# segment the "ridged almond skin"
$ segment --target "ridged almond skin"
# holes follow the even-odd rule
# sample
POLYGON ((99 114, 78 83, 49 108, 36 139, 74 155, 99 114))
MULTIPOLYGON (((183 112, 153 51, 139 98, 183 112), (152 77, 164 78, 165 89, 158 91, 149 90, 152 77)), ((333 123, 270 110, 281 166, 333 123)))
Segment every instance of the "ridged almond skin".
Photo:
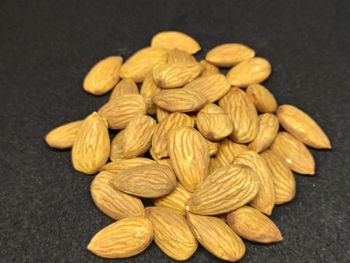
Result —
POLYGON ((219 68, 205 60, 201 60, 200 63, 202 65, 203 69, 201 75, 202 76, 206 76, 214 74, 220 73, 220 72, 219 68))
POLYGON ((154 241, 158 246, 165 254, 171 258, 176 260, 183 261, 188 259, 194 254, 197 249, 198 245, 196 238, 194 237, 185 217, 181 214, 175 210, 169 208, 161 207, 146 207, 146 216, 152 223, 154 231, 154 241))
POLYGON ((123 148, 124 135, 125 131, 123 130, 121 130, 114 138, 111 143, 109 159, 114 162, 118 161, 121 159, 125 159, 123 148))
POLYGON ((73 145, 76 134, 80 128, 83 122, 84 121, 80 120, 78 121, 74 121, 57 127, 52 130, 46 135, 45 140, 48 145, 53 148, 60 149, 64 149, 71 148, 73 145))
POLYGON ((228 80, 232 86, 246 87, 252 84, 260 83, 267 79, 271 73, 271 65, 265 58, 256 57, 244 61, 238 64, 231 69, 227 74, 228 80))
POLYGON ((167 147, 171 163, 177 177, 180 182, 188 191, 193 192, 202 182, 209 172, 209 149, 205 139, 200 133, 193 128, 189 127, 183 127, 172 131, 168 139, 168 147, 167 147))
POLYGON ((161 122, 157 124, 152 140, 152 150, 155 156, 160 159, 170 156, 168 154, 167 146, 168 142, 169 134, 172 129, 177 129, 183 127, 194 127, 194 120, 189 116, 183 113, 172 113, 165 117, 161 122))
POLYGON ((280 155, 287 163, 290 169, 300 174, 309 175, 315 175, 315 163, 314 159, 312 155, 305 145, 293 136, 286 132, 279 132, 271 146, 271 150, 280 155))
POLYGON ((230 137, 234 142, 241 143, 248 143, 254 140, 257 134, 258 130, 258 117, 256 109, 254 105, 248 97, 244 91, 238 88, 232 88, 221 100, 220 98, 219 104, 223 110, 227 113, 231 120, 233 124, 233 131, 230 137))
POLYGON ((108 130, 106 121, 98 113, 94 112, 86 118, 81 125, 75 137, 72 149, 71 156, 72 161, 74 169, 80 172, 87 174, 94 174, 107 162, 110 150, 110 142, 108 130))
POLYGON ((138 217, 131 218, 124 218, 104 228, 94 235, 87 247, 88 250, 97 255, 104 258, 124 258, 131 257, 140 253, 146 249, 149 246, 153 239, 153 226, 149 219, 138 217))
POLYGON ((170 50, 175 49, 179 49, 185 51, 190 54, 193 54, 198 52, 201 48, 197 41, 188 35, 181 32, 173 31, 165 31, 161 32, 157 33, 159 34, 154 35, 151 41, 151 46, 154 47, 159 47, 170 50))
POLYGON ((114 88, 110 96, 110 100, 118 99, 120 95, 135 94, 139 94, 139 91, 137 86, 135 82, 131 79, 122 79, 114 88))
POLYGON ((290 201, 294 198, 296 191, 296 184, 294 176, 287 163, 276 153, 270 150, 266 150, 260 155, 264 158, 270 169, 274 185, 275 191, 275 204, 279 204, 278 205, 286 203, 290 201))
POLYGON ((250 202, 257 194, 259 187, 258 175, 250 167, 243 165, 227 165, 217 170, 208 176, 192 195, 188 202, 188 211, 196 214, 205 215, 217 215, 230 212, 250 202))
POLYGON ((143 154, 149 150, 151 146, 152 138, 154 131, 156 127, 156 121, 151 117, 147 115, 137 117, 131 120, 127 125, 124 131, 124 139, 122 145, 123 154, 125 158, 131 158, 139 156, 143 154))
POLYGON ((123 65, 120 70, 120 76, 123 78, 128 78, 132 79, 136 82, 139 83, 143 82, 145 78, 152 70, 155 66, 167 63, 168 51, 162 48, 156 47, 147 47, 138 51, 131 56, 123 65))
POLYGON ((130 120, 141 115, 146 115, 146 105, 144 100, 141 95, 133 94, 128 94, 126 95, 122 95, 117 98, 119 99, 111 100, 108 102, 98 110, 98 113, 107 120, 109 129, 124 129, 130 120))
POLYGON ((118 220, 122 218, 131 217, 140 217, 144 216, 144 207, 140 199, 117 190, 112 186, 111 182, 113 178, 114 174, 109 172, 104 171, 99 173, 94 179, 90 186, 90 190, 92 198, 97 207, 104 213, 113 219, 118 220))
POLYGON ((170 113, 171 112, 164 110, 166 109, 159 108, 161 107, 156 106, 156 115, 158 123, 159 123, 167 117, 170 113))
POLYGON ((178 88, 183 86, 195 79, 200 74, 202 70, 202 66, 198 63, 190 63, 184 62, 186 63, 170 63, 159 65, 153 68, 153 77, 155 82, 159 87, 164 88, 178 88))
POLYGON ((165 165, 157 164, 145 164, 126 169, 114 175, 112 183, 115 188, 126 193, 131 194, 137 196, 148 198, 156 198, 167 195, 172 192, 175 188, 177 184, 176 178, 174 173, 172 169, 165 165))
POLYGON ((248 46, 238 43, 226 43, 217 46, 207 52, 206 56, 206 60, 213 64, 217 66, 224 67, 231 67, 243 61, 253 58, 255 55, 255 51, 248 47, 248 46))
POLYGON ((236 233, 243 238, 254 242, 263 243, 267 244, 268 243, 278 242, 283 240, 282 234, 276 225, 266 216, 257 210, 253 208, 248 206, 244 206, 232 212, 227 215, 227 221, 229 225, 233 230, 236 233))
POLYGON ((209 154, 209 156, 213 156, 217 154, 219 147, 219 143, 217 142, 213 142, 205 138, 203 139, 205 139, 208 146, 209 154))
POLYGON ((168 195, 165 196, 154 200, 153 202, 155 206, 166 207, 171 208, 177 211, 183 215, 185 216, 187 211, 186 208, 189 199, 191 195, 191 193, 184 188, 179 182, 177 186, 173 192, 168 195))
POLYGON ((159 159, 155 153, 154 152, 152 148, 149 151, 149 153, 154 161, 157 163, 161 164, 166 165, 172 168, 171 163, 169 158, 165 158, 159 159))
POLYGON ((198 63, 194 56, 185 51, 176 48, 170 51, 169 50, 168 58, 168 62, 169 64, 186 63, 198 63))
POLYGON ((311 147, 318 149, 331 149, 331 144, 327 136, 317 123, 308 115, 306 113, 294 106, 285 104, 280 106, 277 111, 277 115, 282 127, 291 134, 299 140, 305 144, 311 147))
POLYGON ((157 163, 153 160, 146 158, 140 157, 136 157, 138 158, 126 159, 118 160, 114 162, 110 162, 104 165, 100 170, 101 171, 106 171, 114 174, 129 168, 145 164, 153 164, 157 163))
POLYGON ((232 133, 233 129, 233 125, 229 117, 219 105, 213 104, 208 104, 201 109, 198 113, 196 119, 196 126, 203 136, 210 140, 215 141, 221 140, 227 137, 232 133))
POLYGON ((92 67, 86 76, 83 82, 83 86, 84 90, 92 94, 97 95, 101 95, 107 92, 113 88, 117 84, 119 80, 119 74, 123 61, 122 57, 118 56, 110 56, 100 61, 92 67))
POLYGON ((257 135, 253 141, 248 145, 248 148, 255 151, 259 153, 265 150, 271 145, 275 138, 278 132, 279 128, 279 122, 277 118, 274 114, 266 113, 258 116, 258 131, 257 135))
POLYGON ((147 113, 151 115, 155 114, 156 112, 156 106, 153 101, 153 97, 161 90, 156 84, 153 79, 153 77, 152 73, 149 73, 142 84, 140 91, 140 93, 143 97, 145 101, 147 109, 147 113))
POLYGON ((248 96, 254 104, 257 110, 262 113, 273 113, 276 111, 277 107, 277 102, 274 96, 268 89, 263 86, 259 84, 251 84, 253 85, 249 85, 246 91, 246 92, 248 96))
POLYGON ((250 205, 264 214, 271 215, 275 204, 275 197, 274 186, 272 177, 271 172, 266 162, 259 154, 254 151, 249 150, 242 153, 238 155, 235 159, 233 163, 236 164, 246 165, 252 168, 256 173, 257 178, 259 182, 259 189, 256 196, 250 203, 250 205))
POLYGON ((196 215, 188 212, 187 219, 189 224, 191 228, 194 235, 201 245, 207 249, 210 253, 223 260, 233 262, 237 261, 243 257, 245 253, 245 246, 243 242, 239 236, 233 232, 231 228, 226 224, 224 220, 216 217, 196 215))
POLYGON ((220 74, 211 74, 213 75, 202 76, 192 81, 183 88, 187 89, 192 90, 204 95, 206 98, 207 103, 211 103, 216 101, 220 99, 222 97, 229 91, 231 86, 230 85, 227 79, 224 75, 220 74))

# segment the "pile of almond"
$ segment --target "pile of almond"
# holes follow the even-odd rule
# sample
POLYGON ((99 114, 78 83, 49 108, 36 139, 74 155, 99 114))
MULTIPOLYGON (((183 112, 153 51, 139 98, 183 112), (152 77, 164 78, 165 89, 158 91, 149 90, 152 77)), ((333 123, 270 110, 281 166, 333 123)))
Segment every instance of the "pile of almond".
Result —
POLYGON ((269 218, 275 206, 290 202, 295 195, 296 187, 293 173, 315 175, 315 162, 306 145, 318 149, 331 149, 331 144, 326 135, 313 119, 297 107, 290 105, 278 105, 270 91, 260 84, 271 75, 271 65, 266 59, 255 56, 255 51, 243 44, 229 43, 216 46, 207 53, 205 59, 198 62, 194 56, 201 48, 197 41, 185 34, 171 31, 159 33, 153 37, 150 46, 138 51, 125 61, 119 56, 107 57, 93 66, 84 79, 83 86, 84 90, 95 95, 100 95, 112 90, 109 101, 99 109, 82 120, 75 121, 58 127, 47 134, 46 141, 51 147, 63 149, 72 147, 71 157, 74 168, 80 172, 95 176, 91 185, 91 196, 97 207, 116 222, 97 232, 87 247, 92 253, 105 258, 123 258, 133 256, 145 250, 153 240, 166 255, 176 260, 188 260, 195 252, 199 243, 218 258, 229 261, 237 261, 245 255, 245 246, 242 239, 262 243, 280 242, 283 238, 281 232, 269 218), (155 206, 145 208, 141 198, 149 198, 155 206), (109 129, 121 130, 110 142, 109 129), (220 68, 230 68, 226 75, 220 73, 220 68))

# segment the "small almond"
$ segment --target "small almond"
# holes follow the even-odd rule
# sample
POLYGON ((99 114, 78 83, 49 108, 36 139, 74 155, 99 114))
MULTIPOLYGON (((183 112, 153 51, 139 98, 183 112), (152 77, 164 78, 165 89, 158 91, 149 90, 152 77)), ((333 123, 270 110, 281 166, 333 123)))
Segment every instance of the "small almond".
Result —
POLYGON ((145 103, 146 103, 147 111, 148 114, 152 115, 156 113, 156 106, 153 101, 153 97, 161 90, 156 84, 153 79, 153 77, 152 73, 149 73, 142 84, 140 91, 140 93, 144 99, 145 103))
POLYGON ((206 142, 208 146, 209 154, 211 156, 213 156, 217 154, 219 147, 219 143, 217 142, 213 142, 205 138, 206 142))
POLYGON ((114 138, 111 143, 110 152, 110 153, 109 157, 111 161, 115 162, 125 158, 123 149, 124 135, 125 131, 123 130, 121 130, 114 138))
POLYGON ((129 94, 139 94, 139 91, 137 86, 135 82, 131 79, 122 79, 115 87, 112 92, 110 96, 110 100, 117 99, 118 99, 119 96, 129 94))
POLYGON ((161 107, 156 106, 156 115, 158 123, 159 123, 167 117, 170 113, 171 112, 164 110, 166 109, 159 108, 161 107))
POLYGON ((277 104, 276 100, 274 96, 268 89, 263 86, 259 84, 251 84, 253 85, 249 85, 246 91, 246 92, 248 96, 254 104, 257 110, 262 113, 271 113, 275 112, 277 108, 277 104))
POLYGON ((83 122, 84 121, 80 120, 79 121, 75 121, 59 126, 52 130, 46 135, 45 140, 48 145, 53 148, 60 149, 64 149, 71 148, 73 145, 76 134, 80 128, 83 122))
POLYGON ((169 64, 188 63, 198 63, 194 57, 192 55, 185 51, 178 49, 174 49, 170 51, 168 55, 168 62, 169 64))
POLYGON ((149 151, 150 154, 153 160, 157 163, 161 164, 166 165, 171 168, 172 168, 171 163, 169 158, 161 158, 160 160, 154 152, 152 148, 149 151))
POLYGON ((203 69, 201 75, 202 76, 206 76, 214 74, 220 73, 220 72, 219 68, 205 60, 201 60, 200 63, 202 65, 203 69))

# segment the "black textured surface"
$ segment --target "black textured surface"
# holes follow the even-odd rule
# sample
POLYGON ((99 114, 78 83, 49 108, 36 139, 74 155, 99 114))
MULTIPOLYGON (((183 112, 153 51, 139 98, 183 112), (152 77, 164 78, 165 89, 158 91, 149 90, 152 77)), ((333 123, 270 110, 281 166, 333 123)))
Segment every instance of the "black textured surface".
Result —
MULTIPOLYGON (((0 262, 104 262, 84 249, 95 232, 112 221, 97 210, 90 198, 89 185, 93 177, 80 175, 71 168, 69 151, 62 152, 49 149, 43 141, 44 135, 53 127, 69 121, 82 118, 106 102, 107 96, 97 97, 84 93, 81 87, 82 79, 90 66, 103 57, 113 54, 121 54, 124 58, 136 50, 149 44, 151 36, 159 31, 172 29, 186 32, 195 37, 201 44, 204 52, 221 42, 242 42, 254 48, 258 54, 270 60, 273 66, 273 75, 265 84, 276 96, 280 103, 291 103, 303 109, 316 119, 329 135, 334 147, 333 151, 313 151, 317 164, 317 173, 314 178, 297 176, 297 196, 292 203, 275 209, 272 217, 283 233, 285 239, 282 243, 266 246, 247 243, 247 253, 242 262, 349 262, 350 224, 349 204, 350 176, 349 102, 350 98, 350 1, 17 1, 1 0, 0 5, 0 190, 0 262)), ((167 262, 171 261, 153 244, 147 251, 134 258, 115 262, 167 262)), ((190 262, 219 262, 201 247, 190 262)))

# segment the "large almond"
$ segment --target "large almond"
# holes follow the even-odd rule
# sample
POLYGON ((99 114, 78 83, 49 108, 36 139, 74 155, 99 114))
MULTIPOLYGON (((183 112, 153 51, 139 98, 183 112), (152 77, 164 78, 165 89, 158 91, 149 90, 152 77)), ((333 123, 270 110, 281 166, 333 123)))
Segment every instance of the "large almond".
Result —
POLYGON ((248 87, 246 91, 246 92, 248 96, 252 101, 256 107, 257 110, 262 113, 271 113, 275 112, 277 108, 277 104, 276 100, 274 96, 268 89, 263 86, 259 84, 253 84, 249 86, 248 87))
POLYGON ((83 122, 82 120, 78 120, 80 121, 75 121, 59 126, 52 130, 46 135, 45 140, 48 145, 53 148, 60 149, 66 149, 72 147, 74 142, 75 137, 83 122))
POLYGON ((135 82, 131 79, 122 79, 115 87, 112 92, 109 100, 118 99, 119 96, 129 94, 139 94, 139 91, 137 86, 135 82))
POLYGON ((142 84, 140 91, 140 93, 143 97, 145 101, 147 109, 147 113, 151 115, 155 114, 156 112, 156 106, 153 101, 153 97, 161 90, 156 84, 153 79, 153 77, 152 73, 149 73, 142 84))

